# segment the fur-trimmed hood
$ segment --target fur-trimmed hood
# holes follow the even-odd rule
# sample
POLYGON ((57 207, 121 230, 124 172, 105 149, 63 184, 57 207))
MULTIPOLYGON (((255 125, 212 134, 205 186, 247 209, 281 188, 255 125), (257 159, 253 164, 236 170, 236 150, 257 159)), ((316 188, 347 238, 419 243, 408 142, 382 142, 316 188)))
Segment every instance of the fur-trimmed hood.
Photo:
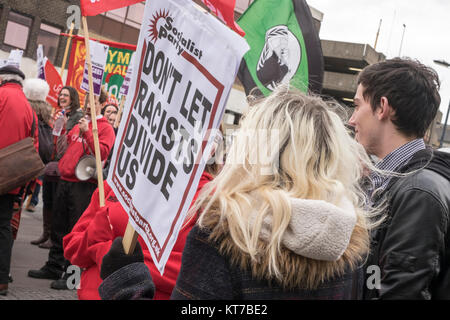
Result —
POLYGON ((242 270, 250 270, 254 278, 275 281, 285 288, 294 288, 315 289, 324 282, 356 268, 363 260, 369 249, 369 235, 367 230, 361 226, 356 214, 355 209, 348 199, 343 199, 338 206, 319 200, 291 199, 292 214, 290 223, 283 236, 281 252, 277 258, 278 265, 282 276, 278 279, 269 271, 270 259, 267 250, 267 245, 271 230, 271 219, 269 214, 264 220, 258 243, 258 261, 252 260, 249 254, 242 251, 235 243, 230 235, 226 222, 219 224, 219 217, 216 213, 203 218, 202 226, 211 230, 210 239, 216 243, 221 254, 225 255, 230 258, 232 265, 238 267, 242 270))

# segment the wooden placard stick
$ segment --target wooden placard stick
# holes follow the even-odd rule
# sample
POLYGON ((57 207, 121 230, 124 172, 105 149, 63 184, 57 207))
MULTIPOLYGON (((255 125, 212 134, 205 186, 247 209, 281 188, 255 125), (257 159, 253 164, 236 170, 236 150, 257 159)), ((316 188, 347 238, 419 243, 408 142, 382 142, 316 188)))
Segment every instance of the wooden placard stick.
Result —
POLYGON ((69 34, 67 41, 62 63, 60 73, 61 79, 63 78, 63 74, 65 69, 66 64, 69 50, 70 46, 70 41, 71 43, 74 27, 74 23, 72 22, 69 34))
POLYGON ((118 128, 118 127, 120 123, 121 118, 123 111, 124 106, 126 98, 124 95, 121 100, 119 108, 116 119, 114 124, 114 128, 118 128))
MULTIPOLYGON (((65 68, 67 60, 69 48, 70 48, 70 44, 72 37, 75 24, 72 22, 70 30, 68 39, 67 40, 64 56, 63 55, 63 60, 60 71, 60 75, 61 79, 63 79, 63 75, 65 68)), ((56 109, 56 108, 52 106, 52 110, 51 115, 54 116, 56 109)))
POLYGON ((99 197, 100 207, 105 207, 105 200, 103 180, 103 174, 99 142, 95 103, 94 96, 94 91, 91 59, 90 52, 89 33, 88 29, 87 20, 83 15, 82 19, 85 36, 86 56, 86 60, 88 68, 89 88, 89 103, 91 107, 91 117, 93 134, 94 142, 97 173, 98 186, 99 192, 99 197))
POLYGON ((125 233, 124 235, 122 245, 123 243, 124 252, 128 255, 132 254, 134 252, 136 245, 138 237, 138 234, 131 224, 132 223, 128 222, 125 233))

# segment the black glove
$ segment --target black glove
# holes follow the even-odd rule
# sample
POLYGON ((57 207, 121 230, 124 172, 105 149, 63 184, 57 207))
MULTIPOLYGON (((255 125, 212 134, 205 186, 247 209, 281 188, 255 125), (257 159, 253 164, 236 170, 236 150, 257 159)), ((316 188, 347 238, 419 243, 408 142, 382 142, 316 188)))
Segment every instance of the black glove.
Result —
POLYGON ((144 262, 144 258, 143 254, 142 249, 139 242, 136 243, 136 248, 132 254, 128 255, 124 252, 123 243, 122 245, 123 237, 117 237, 113 242, 110 249, 107 254, 103 257, 102 262, 100 276, 102 280, 106 279, 110 275, 121 268, 133 263, 140 262, 144 262))

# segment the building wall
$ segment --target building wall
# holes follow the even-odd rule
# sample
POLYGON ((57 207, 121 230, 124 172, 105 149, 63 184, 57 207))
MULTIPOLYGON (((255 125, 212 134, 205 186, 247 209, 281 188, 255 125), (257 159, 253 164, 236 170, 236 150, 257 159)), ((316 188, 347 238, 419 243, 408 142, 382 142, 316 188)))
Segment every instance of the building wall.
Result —
MULTIPOLYGON (((44 23, 57 28, 58 28, 65 33, 67 20, 69 16, 67 9, 69 6, 74 4, 78 5, 79 1, 74 0, 70 1, 66 0, 0 0, 1 15, 0 20, 0 44, 2 44, 5 38, 5 34, 8 21, 8 16, 10 11, 16 12, 33 19, 26 50, 24 50, 24 57, 35 59, 36 58, 37 40, 41 23, 44 23)), ((55 65, 60 66, 62 63, 63 56, 66 43, 65 38, 61 36, 59 43, 55 61, 54 60, 55 65)))

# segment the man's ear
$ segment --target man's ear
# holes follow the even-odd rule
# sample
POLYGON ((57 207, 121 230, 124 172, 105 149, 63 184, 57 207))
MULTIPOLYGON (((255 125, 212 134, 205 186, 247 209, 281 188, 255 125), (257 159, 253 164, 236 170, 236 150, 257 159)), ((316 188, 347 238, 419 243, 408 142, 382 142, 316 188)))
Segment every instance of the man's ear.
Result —
POLYGON ((387 97, 382 96, 384 97, 381 97, 379 106, 376 111, 376 114, 378 118, 378 120, 386 120, 391 119, 395 116, 395 112, 389 103, 387 97))

